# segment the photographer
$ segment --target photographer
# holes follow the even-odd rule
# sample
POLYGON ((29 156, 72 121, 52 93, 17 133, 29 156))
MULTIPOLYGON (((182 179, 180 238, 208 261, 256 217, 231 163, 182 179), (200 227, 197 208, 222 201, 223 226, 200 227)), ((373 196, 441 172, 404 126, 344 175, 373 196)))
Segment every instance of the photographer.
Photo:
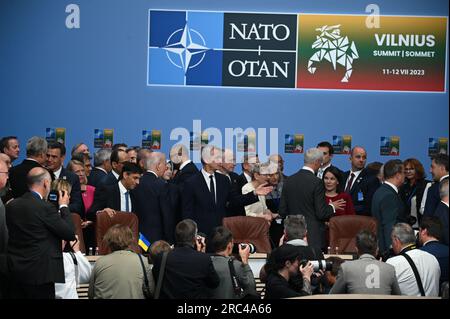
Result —
POLYGON ((311 294, 310 278, 314 270, 312 265, 309 261, 306 265, 301 265, 299 257, 299 251, 295 246, 289 245, 282 245, 272 251, 264 268, 267 275, 266 284, 266 290, 265 299, 273 299, 297 297, 309 295, 311 294), (299 271, 302 275, 303 280, 291 280, 299 277, 299 271))
MULTIPOLYGON (((81 253, 77 236, 76 237, 75 241, 62 241, 63 256, 65 283, 55 283, 55 299, 78 299, 78 295, 76 290, 78 285, 81 283, 89 283, 92 268, 89 262, 83 254, 81 253)), ((51 190, 53 194, 57 193, 61 191, 67 194, 71 194, 71 185, 67 180, 57 179, 52 182, 51 186, 51 190)))
POLYGON ((207 241, 208 250, 214 251, 215 255, 211 256, 214 267, 220 279, 220 283, 218 287, 213 290, 213 299, 239 299, 251 296, 257 297, 256 289, 256 285, 252 271, 248 263, 250 249, 249 245, 239 244, 239 252, 242 262, 235 259, 231 256, 233 248, 233 240, 231 232, 225 227, 219 226, 214 229, 207 241))

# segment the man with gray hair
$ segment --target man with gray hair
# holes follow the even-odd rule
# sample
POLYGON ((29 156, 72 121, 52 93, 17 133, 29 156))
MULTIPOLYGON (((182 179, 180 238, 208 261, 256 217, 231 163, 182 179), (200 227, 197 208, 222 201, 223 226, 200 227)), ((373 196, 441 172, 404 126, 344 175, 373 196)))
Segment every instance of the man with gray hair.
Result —
POLYGON ((42 137, 34 136, 28 140, 26 147, 26 154, 27 158, 20 164, 10 169, 10 179, 12 194, 14 198, 18 198, 24 194, 28 191, 27 182, 27 175, 30 170, 35 167, 43 167, 47 160, 47 149, 48 145, 46 140, 42 137))
POLYGON ((69 193, 59 191, 57 204, 59 209, 54 205, 46 201, 50 191, 51 177, 48 171, 41 167, 35 167, 30 170, 27 176, 27 182, 30 192, 25 193, 22 197, 15 199, 6 206, 6 217, 9 236, 7 260, 8 264, 11 293, 10 297, 24 299, 54 299, 55 295, 54 282, 64 283, 65 277, 64 272, 61 240, 71 241, 75 240, 74 228, 69 208, 69 193))
POLYGON ((435 211, 433 216, 438 217, 442 224, 443 228, 443 235, 441 240, 445 245, 449 246, 449 179, 448 178, 441 180, 439 187, 440 198, 441 200, 437 207, 436 211, 435 211))
POLYGON ((289 177, 284 184, 280 207, 280 215, 285 216, 296 214, 304 215, 309 229, 309 234, 308 241, 310 246, 316 249, 325 249, 325 223, 334 213, 336 209, 344 207, 346 202, 342 199, 332 202, 328 206, 326 203, 323 182, 315 175, 322 163, 323 152, 316 148, 311 148, 306 151, 304 158, 304 166, 295 174, 289 177))
POLYGON ((398 223, 393 227, 391 235, 393 252, 398 256, 390 258, 386 261, 390 265, 394 266, 396 275, 402 295, 415 296, 438 296, 439 292, 440 267, 436 258, 429 253, 416 248, 416 237, 411 226, 405 223, 398 223))
POLYGON ((166 169, 166 158, 164 153, 157 152, 153 152, 143 161, 145 172, 140 179, 140 183, 135 191, 135 195, 137 203, 137 208, 136 213, 139 220, 139 231, 144 235, 146 239, 152 243, 159 240, 164 240, 170 243, 174 243, 174 231, 176 223, 174 211, 171 208, 170 197, 168 191, 168 186, 162 178, 166 169))
POLYGON ((95 187, 99 186, 102 179, 106 177, 107 175, 112 169, 110 158, 111 158, 111 149, 99 149, 94 156, 94 167, 90 174, 88 178, 88 184, 95 187))
POLYGON ((189 150, 185 145, 181 144, 175 144, 171 149, 170 154, 170 158, 174 166, 174 170, 176 170, 176 173, 172 181, 177 185, 182 186, 187 179, 196 174, 198 170, 194 163, 190 160, 189 155, 189 150))

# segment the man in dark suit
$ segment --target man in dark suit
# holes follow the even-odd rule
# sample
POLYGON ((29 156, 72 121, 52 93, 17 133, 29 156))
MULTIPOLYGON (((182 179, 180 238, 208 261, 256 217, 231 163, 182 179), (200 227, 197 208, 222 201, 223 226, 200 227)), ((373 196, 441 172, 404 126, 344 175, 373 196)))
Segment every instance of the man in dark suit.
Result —
MULTIPOLYGON (((1 198, 0 199, 0 299, 2 299, 5 293, 6 271, 6 257, 8 237, 8 230, 6 226, 6 222, 5 207, 1 198)), ((7 184, 8 178, 8 167, 6 163, 0 158, 0 192, 4 189, 7 184)))
POLYGON ((95 187, 98 187, 102 179, 112 170, 111 161, 111 149, 100 149, 95 153, 94 158, 94 167, 91 172, 88 178, 88 184, 95 187))
POLYGON ((170 243, 174 243, 174 232, 177 218, 171 202, 169 194, 169 185, 161 178, 166 170, 166 165, 165 154, 158 152, 152 152, 149 156, 143 163, 146 171, 141 177, 139 186, 135 189, 135 195, 137 202, 137 207, 136 211, 139 221, 139 230, 145 237, 151 243, 162 239, 170 243))
POLYGON ((433 216, 437 217, 440 221, 442 225, 442 235, 441 240, 445 245, 449 246, 449 178, 443 180, 440 184, 440 195, 441 201, 437 207, 435 211, 433 216))
POLYGON ((434 183, 429 188, 427 192, 426 197, 424 212, 423 216, 433 216, 435 211, 441 200, 439 194, 439 182, 449 177, 449 158, 447 154, 437 154, 432 157, 432 161, 430 171, 432 175, 434 183))
POLYGON ((289 177, 284 183, 280 206, 280 215, 284 217, 291 215, 295 215, 300 214, 305 216, 306 222, 308 229, 308 245, 316 249, 325 249, 325 223, 334 213, 337 208, 343 207, 346 203, 342 199, 331 203, 327 206, 325 198, 325 190, 322 181, 315 175, 322 163, 323 152, 316 148, 310 148, 305 154, 304 161, 305 165, 295 174, 289 177))
POLYGON ((420 249, 429 253, 436 257, 438 261, 440 266, 441 272, 440 282, 441 284, 449 279, 449 247, 440 242, 442 235, 443 226, 440 221, 438 217, 432 216, 425 216, 421 221, 419 229, 419 241, 422 246, 420 249))
MULTIPOLYGON (((332 166, 336 167, 341 174, 341 177, 344 173, 342 171, 331 163, 333 157, 334 151, 333 147, 329 142, 325 141, 318 143, 317 148, 323 152, 324 156, 322 165, 319 169, 316 175, 317 175, 318 178, 322 179, 324 173, 327 168, 332 166)), ((339 183, 342 184, 346 181, 340 180, 339 179, 339 183)))
MULTIPOLYGON (((220 283, 220 279, 214 268, 212 261, 209 255, 204 253, 204 238, 201 243, 197 239, 197 226, 194 221, 187 219, 178 223, 175 230, 176 244, 174 250, 168 253, 161 290, 160 299, 206 299, 212 297, 212 289, 216 288, 220 283)), ((158 254, 154 263, 153 272, 154 279, 159 277, 163 254, 158 254)))
POLYGON ((384 164, 384 176, 385 182, 378 188, 373 197, 372 206, 372 216, 377 219, 377 237, 379 241, 379 248, 381 253, 385 253, 391 247, 391 234, 393 226, 397 223, 402 222, 408 222, 407 212, 399 194, 398 193, 398 189, 404 182, 405 176, 403 162, 397 159, 398 160, 390 160, 384 164))
MULTIPOLYGON (((257 154, 254 155, 250 154, 246 154, 243 159, 241 165, 242 172, 237 180, 237 186, 240 192, 242 191, 242 187, 248 183, 252 181, 252 173, 254 165, 255 164, 260 162, 257 154)), ((245 211, 244 209, 243 215, 245 216, 245 211)))
POLYGON ((43 168, 33 168, 28 175, 28 183, 30 191, 6 205, 6 219, 9 232, 8 253, 7 259, 11 283, 11 298, 35 299, 55 299, 55 291, 54 286, 55 282, 65 283, 61 240, 71 241, 75 240, 74 228, 68 206, 70 197, 65 193, 59 192, 59 213, 55 206, 45 201, 50 191, 51 177, 48 171, 43 168))
MULTIPOLYGON (((242 187, 240 187, 239 178, 241 177, 233 171, 236 165, 235 157, 233 151, 230 149, 223 149, 223 159, 221 164, 217 171, 219 173, 223 175, 228 179, 231 186, 234 192, 238 193, 242 193, 242 187)), ((227 211, 227 217, 236 216, 245 216, 245 207, 243 206, 241 207, 232 207, 234 208, 227 211)))
POLYGON ((222 153, 220 149, 210 145, 206 145, 202 151, 202 160, 203 166, 202 170, 190 178, 185 182, 182 194, 182 219, 193 219, 197 223, 199 230, 207 235, 211 232, 213 228, 222 225, 222 220, 226 215, 228 210, 232 210, 237 207, 248 205, 258 201, 258 195, 266 196, 272 189, 264 184, 260 185, 255 191, 244 195, 236 193, 232 187, 228 178, 216 172, 220 166, 222 161, 222 153))
POLYGON ((106 211, 110 217, 114 216, 116 211, 129 212, 134 212, 137 207, 135 196, 133 191, 139 183, 139 180, 142 172, 140 168, 137 164, 127 162, 123 164, 120 179, 116 184, 111 185, 107 185, 95 192, 93 204, 87 214, 87 218, 92 221, 95 221, 97 212, 106 211))
POLYGON ((128 162, 129 162, 129 158, 128 154, 124 151, 120 149, 116 149, 111 152, 111 156, 110 160, 112 168, 110 172, 102 179, 98 185, 98 189, 100 189, 105 186, 110 185, 115 185, 119 179, 120 176, 122 172, 123 165, 128 162))
POLYGON ((189 159, 189 152, 185 145, 179 144, 175 144, 172 148, 170 152, 170 158, 174 166, 177 171, 174 177, 173 176, 172 182, 181 187, 187 179, 196 174, 198 170, 194 163, 189 159))
POLYGON ((355 210, 358 215, 362 215, 371 216, 372 199, 373 195, 380 185, 378 178, 365 167, 367 159, 367 154, 364 148, 356 146, 352 149, 350 158, 351 166, 351 170, 346 172, 343 177, 344 191, 351 195, 355 210))
POLYGON ((66 153, 66 149, 64 145, 58 142, 48 144, 47 157, 46 168, 53 173, 55 179, 64 179, 68 181, 71 185, 72 189, 70 195, 70 201, 69 208, 71 212, 75 212, 82 215, 85 211, 83 201, 81 195, 81 188, 79 178, 76 174, 64 168, 63 165, 65 158, 66 153))
POLYGON ((7 155, 10 159, 11 163, 15 161, 19 156, 20 150, 19 146, 19 142, 16 136, 5 136, 7 137, 3 137, 0 141, 0 153, 3 153, 7 155))
POLYGON ((34 136, 27 141, 26 152, 27 158, 20 164, 16 166, 11 168, 9 177, 12 193, 13 198, 17 198, 21 196, 28 191, 27 180, 27 175, 30 170, 35 167, 42 167, 45 165, 47 158, 47 141, 40 137, 34 136))

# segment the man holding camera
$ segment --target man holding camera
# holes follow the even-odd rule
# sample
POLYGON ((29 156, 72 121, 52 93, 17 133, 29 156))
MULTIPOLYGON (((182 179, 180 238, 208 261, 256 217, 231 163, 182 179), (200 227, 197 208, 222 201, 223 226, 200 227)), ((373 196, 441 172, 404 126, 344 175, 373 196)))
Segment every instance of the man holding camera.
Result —
POLYGON ((329 294, 370 294, 393 295, 400 295, 401 293, 397 280, 394 267, 383 262, 376 260, 375 256, 378 252, 377 240, 376 236, 367 230, 363 230, 356 236, 356 244, 359 260, 349 261, 342 264, 339 270, 336 281, 329 294))
POLYGON ((240 262, 232 257, 233 247, 234 246, 232 234, 227 228, 221 226, 214 228, 210 236, 207 240, 208 250, 214 251, 215 255, 211 256, 214 267, 220 279, 220 283, 218 287, 213 290, 213 299, 240 299, 247 296, 257 296, 256 289, 256 285, 252 271, 248 263, 250 248, 249 244, 238 244, 240 262))
POLYGON ((53 205, 46 201, 50 191, 51 177, 48 171, 41 167, 35 167, 28 172, 27 180, 30 192, 26 193, 21 197, 14 200, 6 206, 6 219, 9 232, 8 252, 7 261, 10 274, 11 286, 11 293, 10 297, 24 299, 55 299, 55 282, 64 282, 64 272, 61 240, 71 241, 75 240, 74 228, 68 206, 70 200, 68 192, 59 192, 59 210, 53 205))

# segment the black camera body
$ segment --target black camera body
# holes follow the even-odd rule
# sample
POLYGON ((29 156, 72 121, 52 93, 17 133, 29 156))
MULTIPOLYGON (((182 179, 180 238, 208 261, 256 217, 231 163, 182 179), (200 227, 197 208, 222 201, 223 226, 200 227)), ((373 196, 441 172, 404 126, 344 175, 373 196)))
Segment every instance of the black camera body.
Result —
MULTIPOLYGON (((323 260, 312 260, 310 261, 309 261, 313 266, 314 273, 315 272, 319 272, 320 270, 327 271, 331 271, 332 269, 333 264, 331 261, 323 260)), ((304 267, 306 266, 308 262, 308 260, 303 260, 299 263, 304 267)))
POLYGON ((256 247, 251 243, 234 243, 232 253, 235 254, 239 254, 239 246, 243 249, 245 249, 248 245, 249 247, 250 254, 256 253, 256 247))

